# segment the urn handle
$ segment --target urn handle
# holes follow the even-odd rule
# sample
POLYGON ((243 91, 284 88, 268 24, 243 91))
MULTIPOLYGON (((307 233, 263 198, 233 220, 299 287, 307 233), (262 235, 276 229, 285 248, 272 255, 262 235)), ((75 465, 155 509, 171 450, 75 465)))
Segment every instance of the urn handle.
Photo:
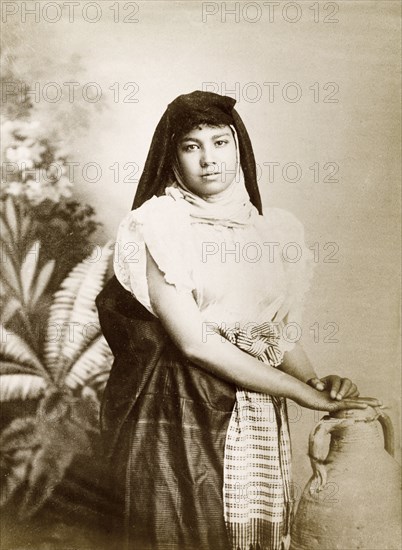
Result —
POLYGON ((392 422, 389 416, 380 408, 376 408, 378 415, 378 419, 381 425, 383 431, 384 439, 384 448, 393 458, 395 453, 394 434, 394 430, 392 422))
POLYGON ((324 416, 311 432, 309 438, 309 452, 308 452, 314 477, 310 486, 310 492, 312 493, 320 491, 325 487, 327 480, 327 472, 325 464, 325 460, 328 453, 324 455, 325 439, 333 430, 341 425, 349 425, 351 420, 339 418, 333 418, 329 416, 324 416))

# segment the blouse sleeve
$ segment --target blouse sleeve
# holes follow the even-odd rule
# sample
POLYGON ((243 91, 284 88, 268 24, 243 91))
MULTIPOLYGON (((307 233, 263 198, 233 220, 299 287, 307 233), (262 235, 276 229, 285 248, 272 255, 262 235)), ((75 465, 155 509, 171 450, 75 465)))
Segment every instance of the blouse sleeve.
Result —
POLYGON ((146 273, 146 248, 163 274, 166 282, 175 286, 177 292, 190 292, 196 288, 194 281, 191 258, 193 251, 190 240, 190 224, 188 216, 173 198, 166 196, 156 197, 154 196, 140 207, 129 213, 122 221, 118 229, 114 258, 114 270, 117 278, 122 285, 156 317, 150 302, 146 273))
POLYGON ((314 267, 312 251, 306 246, 304 228, 302 223, 293 214, 288 211, 277 208, 271 208, 270 218, 275 230, 272 231, 280 245, 280 253, 285 274, 286 288, 286 297, 283 311, 284 315, 283 319, 285 332, 284 347, 286 351, 290 351, 295 346, 297 333, 301 336, 302 324, 302 314, 307 294, 310 289, 314 267))

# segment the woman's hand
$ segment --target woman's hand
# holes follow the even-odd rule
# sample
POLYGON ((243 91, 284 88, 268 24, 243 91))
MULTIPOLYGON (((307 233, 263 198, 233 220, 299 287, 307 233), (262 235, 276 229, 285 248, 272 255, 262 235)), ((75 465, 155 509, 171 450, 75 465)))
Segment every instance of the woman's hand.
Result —
POLYGON ((300 405, 304 407, 316 410, 320 410, 330 412, 335 412, 350 409, 365 409, 367 406, 376 407, 383 405, 378 399, 369 397, 346 397, 340 400, 332 398, 332 397, 329 391, 319 390, 317 391, 309 389, 311 390, 293 399, 295 401, 300 405))
POLYGON ((356 385, 350 379, 341 377, 336 375, 330 375, 320 379, 316 377, 310 379, 306 383, 313 388, 319 391, 327 391, 332 399, 340 401, 345 398, 352 399, 359 397, 359 392, 356 385))

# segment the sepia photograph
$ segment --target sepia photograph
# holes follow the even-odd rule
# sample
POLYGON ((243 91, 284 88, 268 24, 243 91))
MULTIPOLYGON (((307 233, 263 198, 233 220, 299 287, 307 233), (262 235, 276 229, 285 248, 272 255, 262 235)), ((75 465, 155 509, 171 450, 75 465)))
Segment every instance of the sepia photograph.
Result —
POLYGON ((400 550, 401 546, 401 52, 401 3, 397 0, 202 1, 198 0, 1 0, 0 373, 0 550, 400 550))

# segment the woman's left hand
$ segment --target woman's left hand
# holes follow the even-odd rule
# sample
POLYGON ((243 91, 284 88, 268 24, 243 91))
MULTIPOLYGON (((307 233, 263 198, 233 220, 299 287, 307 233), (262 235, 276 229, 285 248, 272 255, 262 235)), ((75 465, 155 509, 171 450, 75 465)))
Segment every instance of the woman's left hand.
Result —
POLYGON ((350 379, 341 377, 336 375, 330 375, 320 379, 316 377, 310 379, 306 383, 318 391, 323 391, 325 390, 329 392, 332 399, 341 400, 346 397, 349 398, 359 397, 359 392, 356 385, 350 379))

